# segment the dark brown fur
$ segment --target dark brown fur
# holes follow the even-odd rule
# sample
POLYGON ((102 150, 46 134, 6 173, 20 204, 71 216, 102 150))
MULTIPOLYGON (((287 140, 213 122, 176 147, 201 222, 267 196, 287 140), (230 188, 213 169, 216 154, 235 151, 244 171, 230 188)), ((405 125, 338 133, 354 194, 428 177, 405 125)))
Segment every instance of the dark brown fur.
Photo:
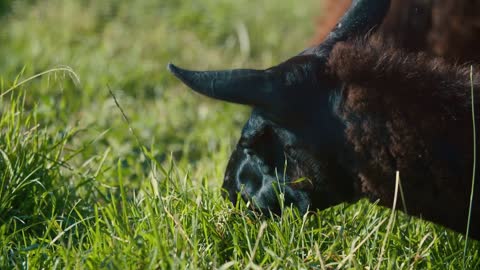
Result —
MULTIPOLYGON (((467 222, 473 160, 472 131, 470 66, 451 65, 443 59, 431 57, 424 53, 411 53, 388 46, 380 38, 372 38, 337 44, 330 56, 329 67, 334 76, 346 84, 343 93, 343 103, 338 113, 347 126, 346 131, 347 139, 352 146, 359 161, 357 171, 362 193, 374 199, 380 199, 381 204, 391 207, 395 181, 395 171, 400 171, 408 213, 421 216, 459 231, 464 231, 467 222)), ((472 234, 475 238, 480 239, 480 204, 479 187, 474 204, 472 234)), ((473 77, 474 89, 480 89, 480 74, 476 68, 473 77)), ((474 103, 480 111, 478 102, 474 103)))
MULTIPOLYGON (((452 59, 463 62, 467 61, 480 62, 480 52, 479 48, 480 40, 480 0, 392 0, 391 8, 379 30, 384 39, 392 42, 397 47, 414 52, 422 51, 434 55, 452 59)), ((317 44, 321 42, 350 5, 351 0, 324 0, 323 6, 326 10, 318 22, 314 43, 317 44)))
POLYGON ((432 23, 433 27, 428 36, 431 50, 438 55, 446 55, 464 61, 469 61, 480 62, 480 52, 479 48, 480 40, 480 0, 436 0, 435 3, 437 3, 432 10, 432 23))

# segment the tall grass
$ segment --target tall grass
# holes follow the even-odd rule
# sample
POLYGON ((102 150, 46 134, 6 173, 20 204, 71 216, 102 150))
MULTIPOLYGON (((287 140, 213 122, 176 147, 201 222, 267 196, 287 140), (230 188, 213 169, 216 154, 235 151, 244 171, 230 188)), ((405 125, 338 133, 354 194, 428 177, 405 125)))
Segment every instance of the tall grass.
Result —
POLYGON ((354 205, 340 205, 312 215, 301 215, 295 210, 285 207, 282 217, 266 219, 249 212, 243 203, 233 206, 219 195, 224 168, 248 111, 242 107, 212 102, 189 92, 165 73, 165 64, 172 60, 193 68, 268 67, 305 47, 310 36, 316 0, 310 0, 300 5, 294 0, 276 1, 182 1, 63 1, 59 0, 19 1, 11 6, 11 12, 1 18, 0 49, 0 65, 0 269, 95 269, 190 269, 207 268, 236 269, 335 269, 361 269, 378 266, 382 269, 441 269, 480 269, 480 243, 471 241, 465 251, 466 237, 433 224, 397 213, 395 222, 386 223, 392 211, 362 201, 354 205), (78 76, 57 72, 34 76, 67 63, 78 76))
MULTIPOLYGON (((466 236, 464 251, 464 260, 466 259, 468 247, 468 238, 470 230, 471 224, 472 211, 474 199, 475 186, 476 166, 476 160, 477 156, 476 154, 477 150, 476 137, 475 104, 475 100, 473 78, 473 66, 471 66, 470 74, 471 88, 471 109, 472 115, 473 145, 473 160, 472 179, 470 199, 469 202, 470 202, 469 207, 467 224, 466 233, 465 238, 466 236)), ((465 270, 465 265, 464 268, 465 270)))

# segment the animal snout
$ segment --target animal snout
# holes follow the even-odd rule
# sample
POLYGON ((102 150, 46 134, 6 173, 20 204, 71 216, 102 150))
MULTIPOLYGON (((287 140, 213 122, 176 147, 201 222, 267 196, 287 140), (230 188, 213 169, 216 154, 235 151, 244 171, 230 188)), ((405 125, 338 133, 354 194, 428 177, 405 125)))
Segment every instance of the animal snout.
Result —
POLYGON ((252 158, 247 158, 246 162, 244 162, 238 172, 236 181, 239 186, 239 191, 243 194, 241 195, 248 199, 252 197, 262 188, 263 182, 263 175, 261 171, 255 163, 249 162, 252 158))

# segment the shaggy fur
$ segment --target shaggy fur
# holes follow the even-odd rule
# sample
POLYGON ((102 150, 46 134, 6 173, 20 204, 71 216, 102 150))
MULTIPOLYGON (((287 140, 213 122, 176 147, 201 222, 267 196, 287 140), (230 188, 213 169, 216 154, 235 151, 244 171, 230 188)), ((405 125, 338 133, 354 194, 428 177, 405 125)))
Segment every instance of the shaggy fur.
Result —
MULTIPOLYGON (((387 206, 392 204, 395 179, 394 172, 400 170, 407 212, 445 225, 458 231, 464 231, 467 221, 473 159, 472 142, 472 121, 470 95, 471 84, 469 67, 448 64, 444 59, 430 57, 424 53, 410 53, 387 46, 380 39, 373 37, 367 41, 363 40, 337 44, 331 54, 329 61, 329 67, 332 74, 345 84, 342 103, 338 110, 338 115, 346 124, 346 136, 354 151, 358 162, 356 170, 360 184, 362 193, 373 199, 380 199, 380 203, 387 206)), ((472 226, 472 237, 480 239, 480 189, 477 184, 472 226)), ((476 70, 473 76, 473 87, 480 90, 480 74, 476 70)), ((475 104, 480 111, 477 98, 475 104)))
POLYGON ((432 10, 432 29, 429 35, 429 39, 430 49, 438 55, 446 55, 464 61, 469 61, 480 62, 480 52, 479 48, 480 40, 480 0, 437 0, 432 10))
MULTIPOLYGON (((391 8, 379 30, 384 39, 393 43, 397 47, 413 52, 423 51, 433 55, 440 56, 463 62, 467 61, 480 62, 480 51, 477 46, 480 42, 480 0, 392 0, 391 8)), ((318 20, 314 44, 320 43, 325 37, 351 4, 351 0, 324 0, 323 6, 325 15, 318 20)))
MULTIPOLYGON (((393 0, 390 11, 381 26, 368 32, 375 34, 358 33, 360 28, 368 29, 379 22, 387 7, 388 1, 365 0, 362 10, 373 20, 353 18, 357 13, 343 20, 344 26, 336 29, 328 41, 267 70, 234 70, 207 72, 187 71, 172 65, 168 67, 171 72, 197 92, 221 100, 243 104, 251 104, 254 108, 228 164, 223 185, 226 195, 234 204, 240 195, 243 200, 252 202, 253 208, 265 213, 282 213, 277 191, 282 191, 284 205, 294 205, 303 213, 309 209, 323 209, 342 202, 351 202, 365 196, 391 207, 395 186, 395 171, 400 171, 406 212, 441 224, 463 233, 467 222, 473 162, 472 142, 473 138, 470 91, 472 82, 475 89, 480 89, 480 74, 476 68, 471 82, 469 66, 451 64, 451 59, 475 61, 480 54, 475 41, 480 35, 477 31, 478 0, 393 0), (346 42, 334 43, 349 38, 346 42)), ((349 4, 351 0, 332 0, 329 13, 334 18, 323 23, 329 31, 349 4)), ((480 183, 476 188, 471 237, 480 239, 480 183)), ((477 98, 474 102, 480 112, 480 105, 477 98)), ((328 31, 320 31, 323 36, 328 31)), ((480 179, 480 169, 476 176, 480 179)))

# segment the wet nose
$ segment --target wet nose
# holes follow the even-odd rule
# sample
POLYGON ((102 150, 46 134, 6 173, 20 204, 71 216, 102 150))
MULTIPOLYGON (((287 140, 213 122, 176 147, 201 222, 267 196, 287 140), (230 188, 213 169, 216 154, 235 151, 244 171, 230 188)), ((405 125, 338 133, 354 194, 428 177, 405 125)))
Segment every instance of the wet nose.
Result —
POLYGON ((256 195, 263 185, 263 179, 264 177, 259 167, 257 159, 254 155, 254 152, 250 149, 244 149, 245 159, 240 167, 238 171, 237 177, 237 182, 240 186, 240 191, 245 198, 249 199, 256 195))

